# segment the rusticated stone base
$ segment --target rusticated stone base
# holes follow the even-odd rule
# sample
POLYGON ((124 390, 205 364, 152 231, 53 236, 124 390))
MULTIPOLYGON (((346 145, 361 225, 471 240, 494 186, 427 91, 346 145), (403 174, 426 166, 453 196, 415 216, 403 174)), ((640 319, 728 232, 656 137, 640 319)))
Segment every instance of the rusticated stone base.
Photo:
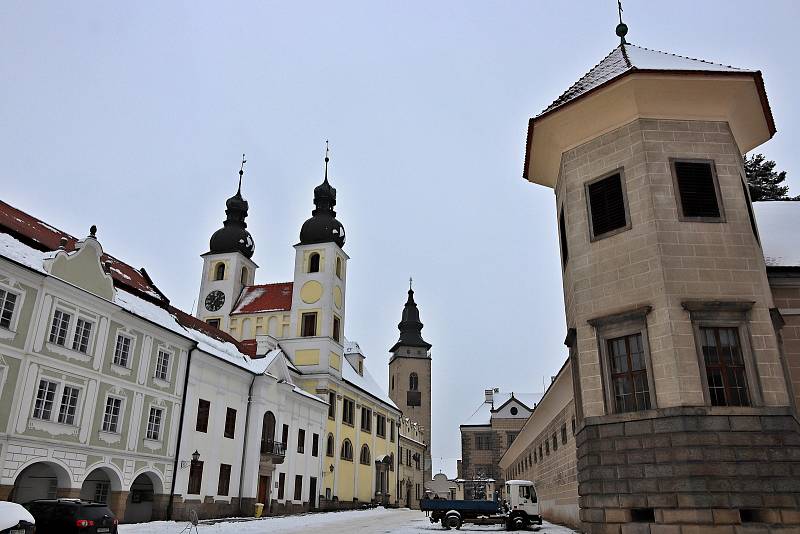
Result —
POLYGON ((298 514, 308 512, 311 510, 310 504, 305 502, 301 503, 294 503, 290 501, 286 501, 284 504, 276 501, 271 501, 270 506, 269 515, 287 515, 298 514))
POLYGON ((230 502, 220 501, 216 500, 212 497, 207 497, 202 500, 183 500, 179 497, 175 497, 173 505, 173 519, 177 521, 184 521, 189 519, 190 509, 196 512, 199 519, 210 519, 239 516, 239 507, 238 498, 232 498, 230 502))
POLYGON ((577 435, 578 485, 580 516, 585 532, 608 534, 694 534, 708 531, 716 534, 800 532, 800 425, 788 409, 762 408, 702 408, 673 408, 636 413, 587 418, 577 435))

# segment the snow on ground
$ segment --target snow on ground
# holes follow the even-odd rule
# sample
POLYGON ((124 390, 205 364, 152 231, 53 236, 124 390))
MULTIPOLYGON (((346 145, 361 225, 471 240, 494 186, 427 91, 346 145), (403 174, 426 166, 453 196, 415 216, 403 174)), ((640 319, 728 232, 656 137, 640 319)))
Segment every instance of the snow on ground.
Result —
MULTIPOLYGON (((369 534, 373 533, 418 534, 422 532, 442 532, 440 524, 432 524, 423 512, 404 509, 391 509, 377 508, 371 510, 321 513, 267 518, 256 520, 230 520, 211 524, 201 523, 198 527, 199 534, 219 534, 302 533, 318 529, 326 534, 369 534)), ((161 521, 130 525, 120 525, 119 530, 120 534, 178 534, 189 524, 185 522, 170 522, 161 521)), ((538 532, 544 534, 576 534, 573 530, 546 522, 538 532)), ((459 530, 470 532, 500 532, 505 531, 498 525, 479 526, 466 524, 459 530)))

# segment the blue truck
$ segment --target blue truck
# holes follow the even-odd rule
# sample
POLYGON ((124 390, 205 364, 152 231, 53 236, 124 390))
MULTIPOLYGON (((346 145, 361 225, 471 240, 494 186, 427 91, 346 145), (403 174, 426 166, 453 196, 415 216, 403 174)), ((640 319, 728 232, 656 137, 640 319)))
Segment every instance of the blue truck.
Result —
POLYGON ((507 500, 502 502, 497 499, 489 500, 421 499, 420 504, 420 509, 428 513, 431 523, 440 522, 442 527, 447 530, 452 528, 459 529, 463 523, 484 524, 495 524, 504 525, 507 530, 514 530, 525 529, 535 523, 541 525, 542 521, 539 511, 538 500, 533 482, 522 480, 510 480, 505 485, 507 500))

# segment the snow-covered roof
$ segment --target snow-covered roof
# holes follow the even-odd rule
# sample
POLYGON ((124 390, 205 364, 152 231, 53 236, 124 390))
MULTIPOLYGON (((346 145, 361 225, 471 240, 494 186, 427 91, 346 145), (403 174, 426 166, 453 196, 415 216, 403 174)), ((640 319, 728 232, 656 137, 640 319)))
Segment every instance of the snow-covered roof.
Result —
MULTIPOLYGON (((263 359, 251 358, 243 353, 231 342, 216 338, 201 331, 199 322, 191 320, 188 315, 172 307, 162 307, 117 287, 114 298, 114 304, 134 315, 144 319, 178 335, 196 341, 199 349, 215 357, 256 374, 263 374, 267 365, 263 359)), ((8 234, 0 233, 0 255, 48 276, 52 276, 44 268, 44 260, 50 253, 37 250, 19 241, 8 234)), ((219 332, 219 338, 228 337, 225 333, 219 332)), ((210 327, 202 323, 202 328, 210 329, 210 327)))
POLYGON ((291 309, 293 286, 293 282, 286 282, 282 283, 278 283, 248 286, 244 288, 230 315, 259 313, 275 311, 287 311, 291 309))
POLYGON ((539 115, 543 115, 567 103, 576 99, 608 82, 632 71, 697 72, 740 73, 755 73, 748 70, 650 49, 627 43, 618 46, 608 55, 575 83, 539 115))
MULTIPOLYGON (((522 404, 532 410, 542 397, 542 393, 515 393, 517 392, 503 393, 493 393, 493 398, 494 410, 498 409, 511 400, 512 396, 522 404)), ((460 426, 490 426, 492 417, 492 403, 487 402, 483 402, 467 420, 460 426)))
POLYGON ((393 408, 398 409, 398 408, 385 391, 372 376, 364 365, 363 368, 363 376, 359 375, 357 371, 353 366, 348 359, 344 358, 342 369, 342 378, 347 382, 393 408))
POLYGON ((800 226, 800 201, 764 201, 766 202, 753 202, 761 243, 767 267, 800 267, 800 241, 795 233, 800 226))
POLYGON ((344 354, 363 354, 362 350, 357 342, 353 341, 346 340, 344 344, 344 354))

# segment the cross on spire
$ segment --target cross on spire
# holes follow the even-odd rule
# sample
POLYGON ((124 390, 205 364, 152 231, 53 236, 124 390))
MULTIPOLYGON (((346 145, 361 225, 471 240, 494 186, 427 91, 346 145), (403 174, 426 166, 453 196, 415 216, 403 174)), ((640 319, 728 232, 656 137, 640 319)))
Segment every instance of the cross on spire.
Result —
POLYGON ((328 178, 328 174, 329 152, 329 142, 326 138, 325 159, 324 157, 325 167, 325 180, 326 182, 328 178))
POLYGON ((243 170, 244 164, 248 161, 245 159, 245 155, 243 152, 242 157, 241 165, 239 173, 239 184, 238 188, 239 194, 241 191, 241 186, 243 174, 243 170))
POLYGON ((628 28, 626 24, 622 21, 622 17, 623 9, 621 0, 617 0, 618 5, 618 9, 619 23, 616 28, 616 35, 621 39, 621 45, 627 44, 625 37, 628 32, 628 28))
POLYGON ((409 290, 412 290, 413 288, 413 279, 411 276, 409 279, 409 290))

